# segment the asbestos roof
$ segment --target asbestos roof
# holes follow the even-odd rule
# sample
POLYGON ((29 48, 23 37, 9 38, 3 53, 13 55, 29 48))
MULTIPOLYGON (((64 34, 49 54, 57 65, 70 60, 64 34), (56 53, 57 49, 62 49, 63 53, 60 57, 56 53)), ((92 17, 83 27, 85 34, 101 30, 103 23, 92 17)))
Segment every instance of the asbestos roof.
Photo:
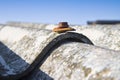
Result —
POLYGON ((9 22, 9 23, 2 25, 0 25, 0 79, 5 80, 14 80, 18 79, 29 80, 51 80, 55 79, 56 80, 99 80, 97 79, 104 80, 111 80, 109 79, 119 80, 120 78, 119 73, 120 75, 120 59, 120 29, 120 25, 93 25, 79 26, 75 25, 73 26, 71 25, 72 28, 76 29, 76 31, 72 31, 64 33, 59 34, 55 32, 52 32, 52 29, 58 25, 54 24, 42 24, 14 22, 9 22))

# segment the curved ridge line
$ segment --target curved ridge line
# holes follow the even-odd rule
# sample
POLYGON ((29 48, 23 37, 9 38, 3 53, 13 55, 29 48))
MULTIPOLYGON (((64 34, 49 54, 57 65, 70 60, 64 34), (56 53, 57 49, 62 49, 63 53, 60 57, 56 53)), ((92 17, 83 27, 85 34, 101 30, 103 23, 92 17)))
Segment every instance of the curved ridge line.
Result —
POLYGON ((78 42, 92 45, 94 44, 85 36, 81 34, 72 32, 68 32, 63 34, 62 34, 58 36, 51 41, 45 46, 41 52, 33 62, 26 70, 21 73, 14 75, 10 75, 5 77, 1 76, 0 79, 5 80, 16 80, 26 76, 36 69, 38 69, 44 62, 47 58, 49 56, 50 56, 51 53, 55 48, 57 45, 59 48, 60 44, 61 44, 66 41, 78 42))

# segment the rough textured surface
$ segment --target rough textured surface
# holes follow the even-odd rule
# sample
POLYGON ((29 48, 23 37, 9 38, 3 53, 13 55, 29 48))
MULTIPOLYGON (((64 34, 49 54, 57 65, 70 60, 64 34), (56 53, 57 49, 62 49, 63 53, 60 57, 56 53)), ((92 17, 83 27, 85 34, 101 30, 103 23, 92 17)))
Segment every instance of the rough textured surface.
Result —
MULTIPOLYGON (((120 34, 120 24, 116 24, 118 25, 91 25, 81 26, 73 25, 75 26, 71 25, 70 27, 72 27, 76 29, 76 32, 81 33, 85 35, 91 40, 92 40, 92 41, 95 45, 110 49, 115 50, 120 50, 120 36, 119 38, 120 34)), ((34 28, 43 29, 47 29, 51 30, 58 25, 49 24, 51 25, 45 24, 38 24, 32 23, 34 24, 30 23, 14 22, 8 22, 8 25, 14 26, 18 27, 16 26, 21 27, 19 26, 26 27, 34 28)))
MULTIPOLYGON (((67 43, 62 45, 58 48, 53 51, 52 54, 51 54, 40 68, 40 70, 41 70, 47 74, 49 74, 49 76, 55 80, 120 80, 120 75, 119 77, 120 71, 120 65, 119 67, 120 61, 120 52, 116 52, 111 50, 107 50, 99 47, 87 45, 85 44, 73 42, 69 43, 67 43)), ((37 80, 41 79, 42 76, 40 71, 34 71, 37 73, 33 73, 30 78, 29 76, 23 79, 27 80, 37 80), (34 77, 34 75, 39 75, 39 77, 34 77)), ((49 79, 50 78, 46 78, 45 80, 49 79)))
POLYGON ((85 35, 91 40, 92 40, 92 41, 95 45, 110 49, 115 50, 120 50, 120 36, 119 38, 120 34, 120 25, 90 25, 92 26, 88 26, 84 27, 86 26, 81 27, 77 26, 73 28, 76 28, 77 31, 75 32, 81 33, 85 35))
MULTIPOLYGON (((77 26, 71 26, 75 28, 77 33, 81 33, 88 37, 96 45, 94 46, 80 43, 76 42, 69 42, 69 40, 65 40, 61 45, 57 46, 53 46, 52 50, 44 50, 44 49, 48 44, 51 41, 58 36, 62 35, 63 34, 58 34, 50 31, 55 26, 46 25, 51 28, 49 28, 49 29, 45 27, 44 29, 40 27, 38 28, 31 24, 32 25, 30 28, 26 22, 26 26, 20 24, 8 26, 4 25, 0 25, 0 80, 12 80, 17 79, 21 77, 19 73, 23 72, 22 76, 23 75, 27 75, 23 77, 19 80, 72 80, 120 80, 120 75, 119 77, 120 71, 120 52, 120 48, 119 44, 120 40, 120 25, 113 25, 109 26, 103 25, 95 25, 83 27, 77 26), (42 50, 46 51, 44 52, 49 52, 50 56, 49 55, 45 56, 45 59, 41 62, 39 62, 44 64, 39 64, 34 67, 36 62, 36 58, 38 57, 42 50), (24 74, 24 70, 28 69, 32 71, 31 73, 24 74), (1 76, 8 76, 9 74, 9 77, 2 79, 1 76), (18 74, 17 78, 13 78, 12 75, 15 75, 18 74), (33 68, 29 66, 34 65, 33 68), (119 51, 114 51, 117 50, 119 51)), ((83 39, 83 37, 80 37, 82 41, 86 43, 86 39, 83 39)), ((62 39, 60 38, 61 39, 56 39, 58 40, 62 39)), ((78 37, 73 37, 76 38, 78 37)))
POLYGON ((119 77, 120 71, 120 65, 119 67, 120 61, 120 52, 116 52, 109 50, 107 50, 94 46, 87 45, 79 43, 68 43, 70 44, 65 44, 61 46, 55 50, 53 52, 49 58, 46 61, 40 68, 43 71, 53 78, 53 79, 58 80, 120 80, 120 75, 119 77))
POLYGON ((60 34, 54 33, 49 30, 40 30, 34 29, 22 28, 18 28, 7 26, 3 28, 2 28, 0 32, 0 37, 1 43, 0 47, 1 53, 0 52, 2 63, 6 63, 1 65, 2 66, 9 66, 9 68, 4 68, 5 73, 1 73, 2 76, 4 76, 4 75, 9 77, 9 75, 12 79, 16 79, 15 77, 18 73, 18 77, 17 78, 21 77, 22 74, 23 76, 27 74, 35 68, 38 64, 38 63, 41 64, 41 62, 45 54, 47 54, 51 48, 52 48, 57 44, 58 44, 65 39, 66 40, 71 39, 78 42, 90 43, 93 44, 84 36, 80 35, 76 33, 66 33, 60 34), (10 72, 12 73, 7 73, 10 72), (20 65, 21 64, 23 65, 20 65))
MULTIPOLYGON (((50 33, 52 32, 48 30, 26 29, 28 28, 23 28, 18 28, 6 26, 7 27, 2 28, 0 32, 0 38, 1 42, 0 49, 0 54, 2 58, 1 58, 4 62, 6 64, 2 65, 0 66, 2 66, 6 65, 10 67, 9 70, 5 68, 4 71, 7 71, 3 73, 1 73, 2 76, 6 75, 4 76, 10 76, 10 77, 14 75, 13 73, 21 75, 22 74, 18 74, 24 71, 29 68, 29 67, 34 61, 39 54, 41 53, 42 49, 46 46, 49 41, 47 43, 47 39, 51 40, 53 40, 51 39, 55 37, 55 34, 56 34, 57 37, 57 34, 55 33, 50 33), (11 72, 12 73, 9 73, 7 72, 11 72), (52 37, 50 36, 54 36, 54 37, 52 37)), ((30 68, 31 70, 32 68, 32 67, 30 68)))

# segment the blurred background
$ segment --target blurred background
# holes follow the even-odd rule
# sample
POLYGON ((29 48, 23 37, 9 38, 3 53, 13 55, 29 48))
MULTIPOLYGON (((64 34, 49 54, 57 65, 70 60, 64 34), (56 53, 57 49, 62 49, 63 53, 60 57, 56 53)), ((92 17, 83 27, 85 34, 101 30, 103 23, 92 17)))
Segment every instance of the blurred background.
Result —
POLYGON ((100 20, 120 20, 120 0, 0 0, 0 23, 4 23, 8 21, 15 21, 26 22, 43 23, 48 23, 57 24, 58 22, 65 21, 69 22, 71 24, 86 24, 87 21, 100 20))

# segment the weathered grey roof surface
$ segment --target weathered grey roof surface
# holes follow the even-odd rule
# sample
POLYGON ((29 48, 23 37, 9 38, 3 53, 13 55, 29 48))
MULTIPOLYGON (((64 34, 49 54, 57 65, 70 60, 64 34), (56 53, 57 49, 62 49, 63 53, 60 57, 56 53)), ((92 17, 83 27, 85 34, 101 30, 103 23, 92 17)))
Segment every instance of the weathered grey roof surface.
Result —
MULTIPOLYGON (((72 26, 72 25, 70 26, 76 29, 76 32, 81 33, 88 37, 95 45, 110 49, 116 50, 120 50, 120 43, 119 45, 120 41, 120 36, 119 38, 120 34, 120 24, 115 24, 117 25, 88 25, 80 26, 76 25, 72 26)), ((8 22, 7 25, 9 25, 19 27, 27 27, 31 28, 46 29, 51 30, 55 27, 58 25, 50 24, 40 24, 36 23, 38 24, 33 23, 29 23, 17 22, 8 22)))
POLYGON ((120 50, 120 25, 102 25, 80 26, 71 26, 76 29, 76 31, 59 34, 51 31, 52 28, 58 26, 56 25, 41 24, 23 23, 8 23, 8 24, 0 26, 0 79, 5 80, 14 80, 18 79, 25 80, 74 80, 120 80, 120 75, 119 77, 120 71, 120 50), (94 46, 89 44, 92 44, 93 42, 94 46), (43 27, 46 26, 48 27, 43 27), (83 44, 86 43, 88 44, 83 44))

